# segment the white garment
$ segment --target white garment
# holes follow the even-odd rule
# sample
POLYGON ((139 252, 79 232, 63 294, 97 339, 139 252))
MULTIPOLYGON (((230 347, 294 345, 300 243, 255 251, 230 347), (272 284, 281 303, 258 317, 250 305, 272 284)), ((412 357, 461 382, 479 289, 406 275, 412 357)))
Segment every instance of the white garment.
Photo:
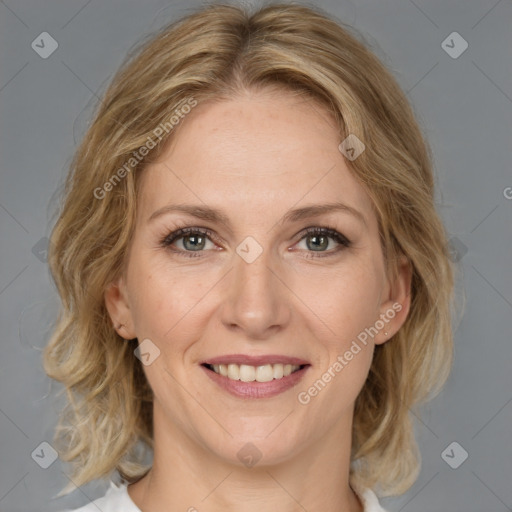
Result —
MULTIPOLYGON (((117 486, 111 480, 109 488, 104 496, 78 509, 62 511, 66 512, 142 512, 132 501, 127 491, 127 483, 125 482, 117 486)), ((380 505, 377 497, 371 489, 358 490, 353 487, 364 507, 364 512, 386 512, 380 505)))

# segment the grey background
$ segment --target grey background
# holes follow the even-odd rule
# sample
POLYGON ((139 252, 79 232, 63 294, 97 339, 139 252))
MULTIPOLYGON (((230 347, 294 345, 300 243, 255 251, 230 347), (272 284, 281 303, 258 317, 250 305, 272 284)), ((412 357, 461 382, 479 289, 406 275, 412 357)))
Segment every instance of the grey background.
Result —
MULTIPOLYGON (((456 348, 454 370, 443 392, 415 423, 423 458, 422 472, 415 486, 403 497, 381 500, 390 511, 419 512, 498 512, 512 510, 511 422, 512 418, 511 353, 512 276, 511 267, 512 203, 511 142, 512 124, 512 3, 508 0, 463 1, 389 0, 319 1, 315 3, 360 31, 407 92, 434 151, 439 209, 452 239, 454 255, 461 265, 459 288, 467 294, 466 310, 455 332, 456 348), (452 469, 440 455, 455 440, 470 456, 458 469, 452 469), (470 46, 457 58, 450 57, 441 44, 455 30, 470 46)), ((200 2, 93 0, 69 1, 0 0, 0 77, 1 163, 0 216, 1 233, 0 312, 2 335, 0 339, 0 512, 51 511, 84 504, 104 493, 105 485, 97 482, 82 487, 63 500, 50 499, 68 482, 59 459, 44 470, 30 456, 43 441, 51 442, 57 411, 61 405, 55 397, 58 387, 45 376, 39 359, 59 304, 44 260, 44 238, 50 234, 56 205, 51 198, 61 183, 76 145, 85 130, 92 108, 127 51, 141 38, 200 2), (43 60, 30 45, 43 32, 49 32, 59 45, 54 54, 43 60)), ((448 455, 456 463, 462 452, 458 447, 448 455)), ((459 43, 448 41, 457 51, 459 43)))

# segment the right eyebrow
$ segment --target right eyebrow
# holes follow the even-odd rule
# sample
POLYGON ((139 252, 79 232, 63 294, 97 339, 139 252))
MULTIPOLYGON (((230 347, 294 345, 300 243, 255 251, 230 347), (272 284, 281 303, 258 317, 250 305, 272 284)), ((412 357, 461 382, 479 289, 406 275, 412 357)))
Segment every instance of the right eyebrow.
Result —
POLYGON ((213 208, 200 205, 180 204, 170 204, 159 209, 152 213, 147 222, 149 222, 158 217, 167 213, 185 213, 203 220, 207 220, 213 222, 217 222, 226 226, 227 227, 232 227, 228 217, 221 211, 213 208))

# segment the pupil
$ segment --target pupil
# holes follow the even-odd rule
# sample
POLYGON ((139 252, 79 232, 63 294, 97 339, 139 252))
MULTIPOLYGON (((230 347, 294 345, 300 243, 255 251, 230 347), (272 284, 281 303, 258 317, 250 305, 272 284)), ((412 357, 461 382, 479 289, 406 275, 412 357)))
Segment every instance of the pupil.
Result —
POLYGON ((193 235, 188 235, 188 236, 184 238, 184 244, 187 249, 194 251, 204 248, 204 237, 200 235, 201 236, 193 235), (192 241, 193 246, 187 246, 187 241, 192 241), (196 244, 198 245, 193 245, 196 244))
POLYGON ((328 245, 328 240, 326 236, 322 235, 310 235, 312 236, 308 237, 307 244, 309 249, 316 248, 314 249, 318 248, 325 249, 328 245), (313 242, 313 246, 308 242, 311 240, 315 240, 315 242, 313 242), (320 243, 317 241, 321 240, 321 242, 320 243))

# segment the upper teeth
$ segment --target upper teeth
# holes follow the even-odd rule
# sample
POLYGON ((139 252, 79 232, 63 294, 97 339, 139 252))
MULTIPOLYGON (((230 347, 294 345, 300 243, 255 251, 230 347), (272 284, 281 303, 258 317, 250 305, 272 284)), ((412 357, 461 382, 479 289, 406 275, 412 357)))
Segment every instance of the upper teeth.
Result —
POLYGON ((211 366, 215 372, 232 380, 240 380, 244 382, 250 382, 254 381, 263 382, 268 382, 274 379, 279 379, 292 373, 300 368, 300 365, 282 364, 269 364, 260 366, 256 366, 232 364, 220 364, 218 365, 211 365, 211 366))

